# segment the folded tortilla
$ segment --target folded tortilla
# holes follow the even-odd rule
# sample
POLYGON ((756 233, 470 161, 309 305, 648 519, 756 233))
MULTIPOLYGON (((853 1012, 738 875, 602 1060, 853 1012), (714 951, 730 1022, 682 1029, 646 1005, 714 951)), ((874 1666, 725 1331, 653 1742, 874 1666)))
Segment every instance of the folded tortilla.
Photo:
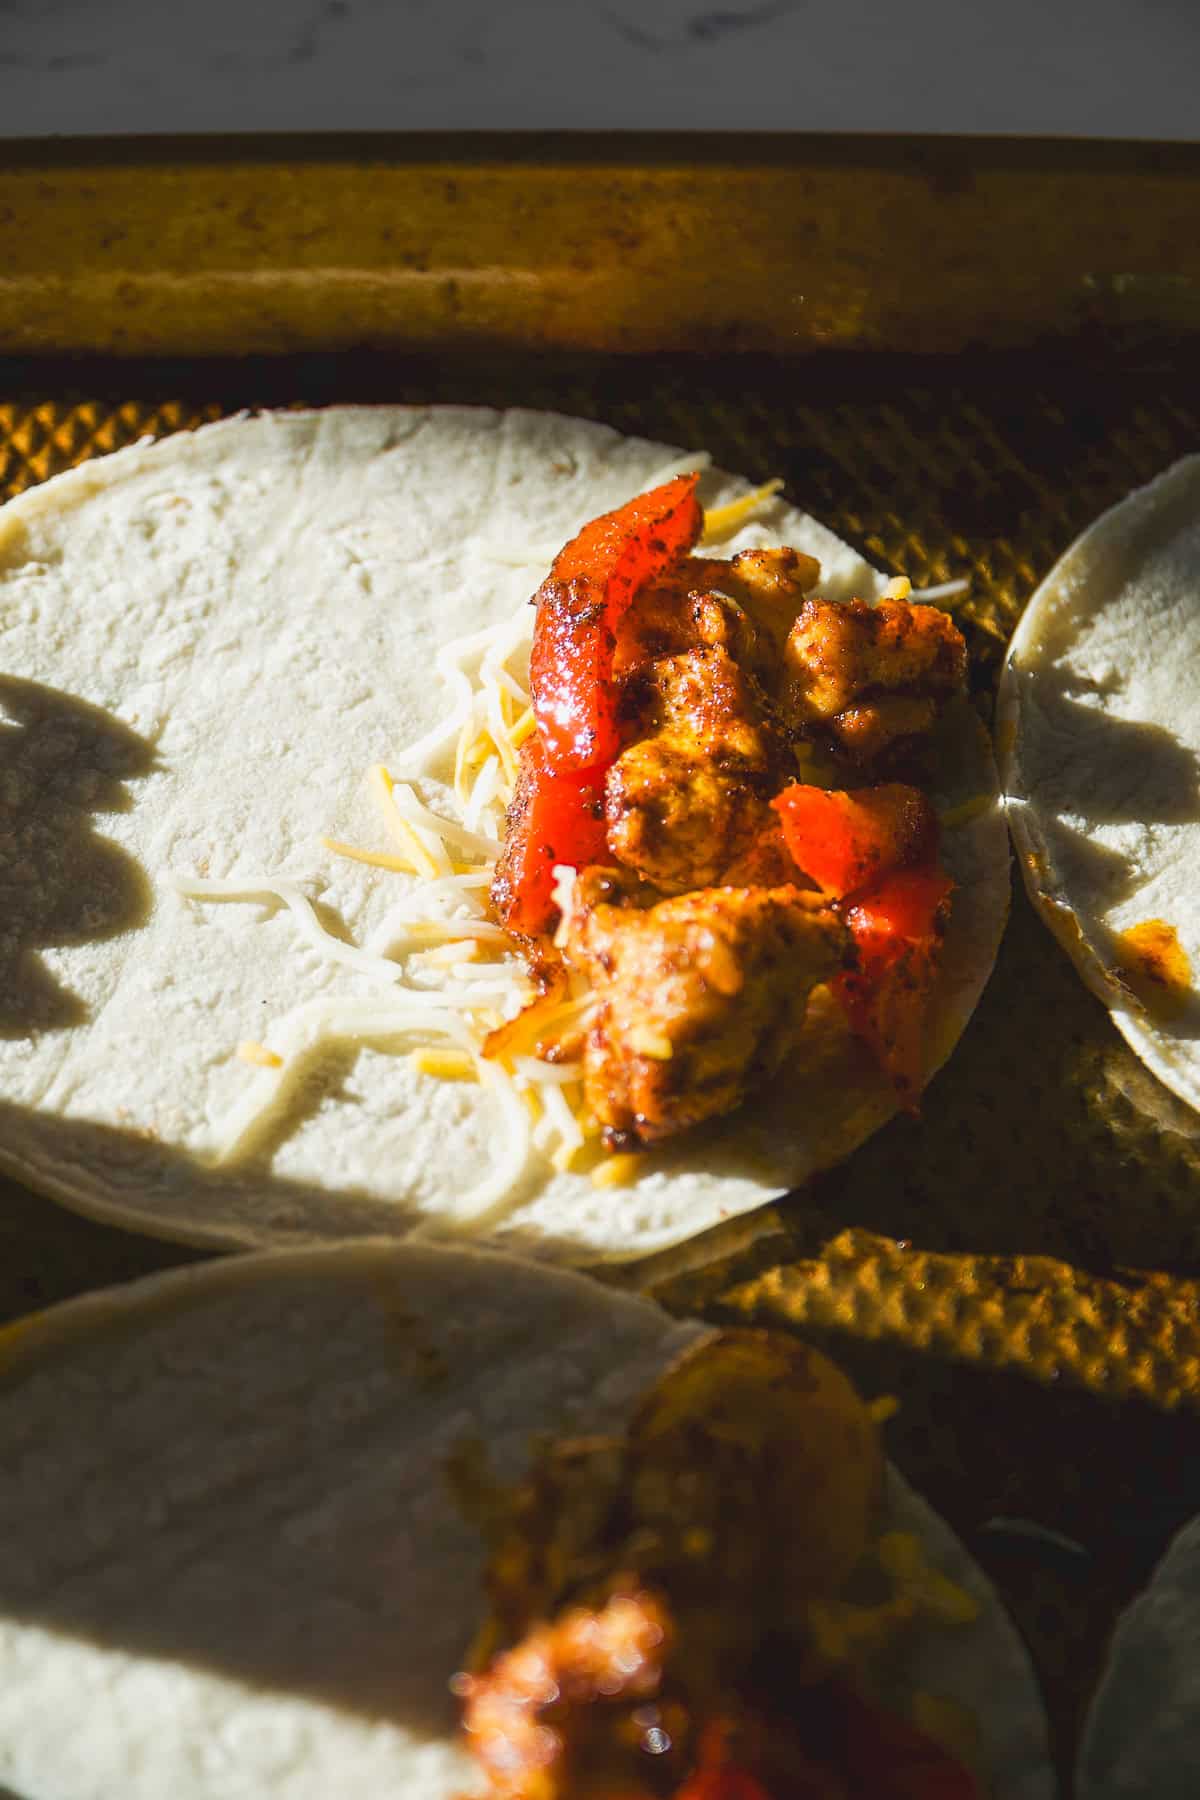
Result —
MULTIPOLYGON (((540 1433, 622 1430, 643 1391, 702 1329, 582 1277, 491 1254, 374 1244, 241 1258, 162 1276, 64 1305, 0 1336, 0 1784, 22 1800, 323 1800, 342 1792, 366 1800, 452 1800, 470 1789, 449 1684, 482 1617, 484 1546, 452 1496, 446 1461, 482 1449, 500 1478, 518 1478, 540 1433)), ((1052 1791, 1043 1714, 1027 1656, 986 1581, 945 1526, 892 1475, 888 1523, 919 1534, 930 1561, 980 1602, 975 1622, 922 1634, 898 1683, 969 1706, 977 1719, 993 1800, 1047 1800, 1052 1791)))
MULTIPOLYGON (((365 1234, 471 1232, 536 1255, 577 1262, 644 1255, 765 1202, 844 1156, 894 1111, 894 1096, 830 1002, 798 1061, 753 1106, 657 1151, 635 1183, 602 1189, 535 1156, 499 1204, 473 1214, 463 1201, 504 1155, 511 1123, 492 1090, 416 1073, 396 1034, 333 1042, 266 1075, 237 1057, 239 1043, 262 1044, 309 1008, 379 995, 377 977, 328 956, 331 939, 363 947, 414 883, 406 876, 332 856, 322 837, 388 850, 366 773, 445 721, 453 700, 434 670, 438 646, 518 614, 546 570, 545 559, 589 518, 653 483, 680 451, 553 414, 461 408, 340 408, 236 419, 90 462, 0 509, 0 757, 13 828, 0 833, 0 1162, 36 1188, 106 1220, 181 1241, 257 1249, 365 1234), (305 937, 279 899, 204 905, 174 890, 174 876, 288 882, 314 903, 323 938, 305 937), (216 1153, 252 1081, 276 1094, 247 1154, 220 1163, 216 1153)), ((1008 904, 1008 843, 987 741, 966 705, 949 730, 942 804, 970 802, 943 842, 958 887, 931 1036, 939 1065, 959 1036, 991 968, 1008 904)), ((719 549, 789 542, 819 558, 825 594, 877 596, 884 578, 815 521, 777 502, 719 549)), ((709 507, 748 492, 747 483, 707 471, 700 493, 709 507)), ((421 792, 451 812, 452 792, 434 780, 421 792)))
POLYGON ((996 730, 1008 813, 1024 878, 1032 900, 1134 1051, 1170 1090, 1200 1108, 1200 720, 1194 673, 1200 662, 1200 458, 1190 456, 1097 519, 1062 557, 1032 597, 1012 642, 1000 689, 996 730))

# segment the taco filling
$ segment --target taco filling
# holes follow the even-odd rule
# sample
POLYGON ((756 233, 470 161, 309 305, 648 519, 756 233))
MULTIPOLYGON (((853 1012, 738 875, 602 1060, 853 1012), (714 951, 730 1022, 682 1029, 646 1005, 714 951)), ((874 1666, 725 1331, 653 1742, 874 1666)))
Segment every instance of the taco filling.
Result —
MULTIPOLYGON (((638 1149, 735 1108, 798 1047, 812 989, 828 983, 905 1106, 915 1107, 925 1073, 924 1026, 952 884, 938 862, 938 818, 926 791, 933 733, 948 703, 964 693, 966 645, 947 614, 899 595, 835 603, 815 596, 819 563, 792 548, 749 550, 724 560, 691 555, 704 525, 693 474, 680 476, 587 525, 559 555, 537 595, 529 674, 535 731, 525 740, 490 894, 500 922, 522 942, 543 986, 575 976, 595 1002, 569 1035, 539 1043, 539 1054, 581 1061, 585 1102, 609 1149, 638 1149)), ((489 1050, 504 1055, 510 1035, 498 1033, 489 1050)))
MULTIPOLYGON (((790 1338, 739 1330, 707 1338, 664 1374, 641 1404, 624 1436, 551 1444, 514 1491, 467 1490, 494 1544, 487 1578, 489 1616, 475 1648, 475 1672, 459 1678, 465 1738, 494 1800, 843 1800, 866 1794, 874 1800, 975 1800, 983 1791, 958 1754, 875 1691, 882 1662, 899 1657, 913 1627, 966 1625, 977 1611, 969 1596, 926 1565, 916 1539, 882 1528, 884 1466, 874 1420, 847 1380, 822 1357, 790 1338)), ((970 1737, 970 1720, 954 1720, 958 1737, 970 1737)))

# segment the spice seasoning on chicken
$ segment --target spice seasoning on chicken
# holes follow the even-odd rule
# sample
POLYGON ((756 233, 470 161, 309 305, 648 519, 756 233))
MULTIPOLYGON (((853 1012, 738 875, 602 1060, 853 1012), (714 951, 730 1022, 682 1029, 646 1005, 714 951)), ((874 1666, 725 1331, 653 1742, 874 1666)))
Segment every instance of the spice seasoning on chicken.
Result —
POLYGON ((727 561, 690 555, 702 529, 693 476, 682 476, 587 525, 560 555, 539 593, 530 673, 536 731, 525 743, 491 895, 499 918, 543 965, 551 950, 589 983, 597 1005, 573 1049, 581 1057, 586 1101, 612 1151, 648 1145, 731 1110, 781 1068, 802 1037, 812 990, 827 983, 907 1108, 916 1109, 922 1082, 924 1023, 952 886, 938 864, 937 818, 923 787, 933 734, 946 705, 965 691, 964 639, 942 610, 897 597, 831 602, 814 595, 820 565, 793 549, 743 551, 727 561), (577 872, 567 905, 560 906, 553 870, 566 864, 577 872))

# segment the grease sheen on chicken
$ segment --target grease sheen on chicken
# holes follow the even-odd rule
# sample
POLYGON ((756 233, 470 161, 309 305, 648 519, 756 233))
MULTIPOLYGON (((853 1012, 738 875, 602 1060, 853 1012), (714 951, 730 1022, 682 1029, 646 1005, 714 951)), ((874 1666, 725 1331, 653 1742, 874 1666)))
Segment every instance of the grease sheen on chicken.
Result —
POLYGON ((772 1076, 800 1039, 809 993, 843 967, 849 946, 848 929, 819 895, 795 887, 709 887, 658 901, 644 910, 623 904, 626 892, 619 872, 592 868, 579 876, 567 930, 567 956, 590 975, 600 1006, 584 1044, 585 1097, 615 1145, 653 1142, 738 1106, 754 1083, 772 1076))
MULTIPOLYGON (((622 747, 606 769, 590 772, 603 798, 603 859, 581 868, 559 941, 569 964, 587 976, 599 1001, 582 1045, 585 1097, 611 1148, 647 1146, 737 1107, 755 1087, 776 1073, 800 1040, 812 989, 855 967, 854 941, 839 914, 789 855, 770 801, 822 757, 836 785, 880 778, 876 765, 903 769, 963 680, 966 650, 953 624, 937 609, 897 600, 837 604, 810 597, 820 566, 799 551, 743 551, 730 560, 685 556, 640 590, 613 625, 610 684, 622 747)), ((506 892, 508 854, 501 857, 495 892, 506 892)))
POLYGON ((783 706, 801 732, 825 735, 833 749, 865 767, 890 752, 910 746, 931 730, 944 703, 963 687, 966 667, 965 642, 949 617, 935 607, 886 598, 871 606, 858 599, 837 605, 822 599, 806 600, 790 631, 784 654, 787 675, 783 706))

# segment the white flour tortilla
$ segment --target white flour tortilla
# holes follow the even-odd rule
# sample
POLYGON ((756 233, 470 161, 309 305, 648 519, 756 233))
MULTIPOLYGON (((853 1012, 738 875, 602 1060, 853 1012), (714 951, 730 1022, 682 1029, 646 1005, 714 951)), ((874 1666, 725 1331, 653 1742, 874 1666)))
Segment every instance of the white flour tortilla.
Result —
POLYGON ((1077 1788, 1079 1800, 1193 1800, 1200 1791, 1200 1520, 1194 1520, 1177 1535, 1155 1572, 1147 1590, 1124 1612, 1115 1630, 1107 1664, 1087 1717, 1078 1763, 1077 1788))
POLYGON ((1200 713, 1194 673, 1200 665, 1200 457, 1189 457, 1103 515, 1066 552, 1033 596, 1014 637, 1000 688, 996 733, 1010 823, 1029 894, 1134 1051, 1166 1086, 1194 1107, 1200 1107, 1200 713), (1191 965, 1193 984, 1177 1011, 1147 1010, 1122 978, 1121 933, 1151 920, 1171 925, 1191 965))
MULTIPOLYGON (((90 463, 12 501, 0 517, 0 774, 10 782, 18 829, 0 836, 0 955, 20 976, 0 998, 0 1162, 38 1188, 102 1219, 187 1242, 258 1249, 356 1235, 449 1231, 453 1197, 474 1188, 496 1157, 499 1112, 484 1090, 417 1075, 392 1043, 330 1057, 321 1084, 290 1091, 289 1110, 253 1162, 212 1170, 206 1162, 253 1074, 234 1052, 304 1001, 372 992, 369 976, 319 959, 282 906, 195 904, 170 889, 169 874, 284 876, 314 885, 327 918, 362 945, 405 888, 408 878, 331 857, 321 836, 387 848, 365 775, 446 716, 450 702, 432 668, 438 644, 512 615, 544 572, 497 561, 495 546, 552 545, 654 480, 678 451, 556 415, 465 409, 346 408, 233 420, 90 463)), ((892 1097, 834 1011, 811 1082, 798 1075, 731 1122, 667 1149, 633 1187, 605 1190, 541 1164, 489 1235, 531 1254, 581 1262, 646 1254, 760 1204, 846 1154, 893 1112, 892 1097)), ((1008 905, 1007 839, 998 803, 946 836, 945 850, 963 897, 948 938, 936 1062, 950 1052, 989 974, 1008 905)), ((810 518, 779 504, 722 549, 787 540, 821 559, 825 593, 877 595, 884 578, 810 518)), ((951 772, 958 798, 995 787, 989 756, 967 729, 951 772)), ((701 490, 708 505, 746 492, 746 483, 710 473, 701 490)))
MULTIPOLYGON (((621 1429, 642 1390, 701 1329, 583 1278, 483 1254, 373 1244, 243 1259, 159 1277, 59 1307, 0 1339, 0 1783, 25 1800, 326 1800, 335 1793, 371 1800, 453 1800, 468 1769, 453 1743, 455 1708, 447 1687, 480 1620, 481 1543, 450 1497, 442 1465, 463 1440, 482 1441, 499 1475, 518 1476, 537 1432, 621 1429)), ((1025 1652, 986 1582, 946 1527, 894 1477, 888 1502, 894 1526, 918 1532, 933 1562, 982 1601, 976 1623, 928 1634, 908 1675, 914 1685, 969 1705, 979 1721, 995 1800, 1049 1800, 1043 1712, 1025 1652)))

